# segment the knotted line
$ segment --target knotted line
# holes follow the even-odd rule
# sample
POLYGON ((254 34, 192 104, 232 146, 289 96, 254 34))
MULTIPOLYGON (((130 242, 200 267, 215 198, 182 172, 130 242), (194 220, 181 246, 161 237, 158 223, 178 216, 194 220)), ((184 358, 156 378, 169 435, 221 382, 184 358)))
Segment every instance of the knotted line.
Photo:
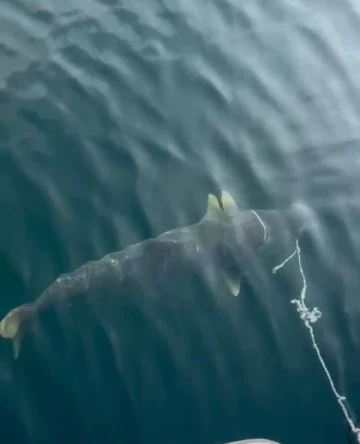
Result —
POLYGON ((272 273, 276 273, 280 269, 291 259, 297 254, 298 258, 299 267, 303 282, 303 286, 300 294, 300 298, 298 299, 291 300, 291 303, 295 304, 301 319, 308 330, 311 338, 313 348, 329 382, 331 389, 335 396, 339 405, 342 410, 350 428, 356 437, 358 442, 360 443, 360 429, 355 426, 345 406, 344 401, 346 401, 346 397, 339 394, 328 369, 321 354, 320 350, 316 342, 313 328, 311 324, 315 323, 322 315, 321 311, 316 306, 311 310, 309 310, 305 303, 307 284, 301 261, 301 252, 298 241, 296 239, 296 249, 285 261, 272 269, 272 273))

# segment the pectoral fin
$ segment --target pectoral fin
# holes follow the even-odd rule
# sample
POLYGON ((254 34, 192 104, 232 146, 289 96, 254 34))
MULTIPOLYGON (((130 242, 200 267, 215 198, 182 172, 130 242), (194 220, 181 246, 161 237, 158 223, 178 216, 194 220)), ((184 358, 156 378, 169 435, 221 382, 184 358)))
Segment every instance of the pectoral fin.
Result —
POLYGON ((240 294, 241 284, 241 279, 240 272, 236 270, 225 270, 224 275, 225 281, 228 288, 233 296, 237 296, 240 294))
POLYGON ((12 339, 12 343, 13 347, 14 358, 17 359, 19 355, 21 343, 23 336, 19 331, 12 339))

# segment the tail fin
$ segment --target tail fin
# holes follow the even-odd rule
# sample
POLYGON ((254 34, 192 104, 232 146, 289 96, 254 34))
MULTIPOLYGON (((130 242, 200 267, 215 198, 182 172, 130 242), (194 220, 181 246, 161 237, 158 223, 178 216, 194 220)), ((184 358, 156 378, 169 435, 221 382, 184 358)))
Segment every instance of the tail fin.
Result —
POLYGON ((24 304, 11 310, 2 320, 0 323, 0 336, 7 338, 12 339, 13 343, 13 348, 15 360, 18 357, 20 349, 21 342, 26 332, 24 321, 32 316, 36 311, 36 305, 32 303, 24 304))

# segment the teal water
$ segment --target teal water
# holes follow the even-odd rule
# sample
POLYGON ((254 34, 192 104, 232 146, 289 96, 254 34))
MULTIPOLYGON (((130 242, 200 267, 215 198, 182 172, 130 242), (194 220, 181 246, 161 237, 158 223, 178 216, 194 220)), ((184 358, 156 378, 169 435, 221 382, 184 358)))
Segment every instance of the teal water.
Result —
MULTIPOLYGON (((3 0, 0 18, 0 235, 1 317, 16 305, 33 300, 59 275, 106 254, 178 226, 196 223, 204 214, 207 195, 228 189, 242 208, 282 208, 299 199, 314 208, 314 229, 301 240, 309 306, 318 306, 324 315, 314 327, 320 349, 355 422, 360 425, 359 330, 359 212, 360 10, 355 1, 271 1, 252 0, 215 2, 115 1, 32 2, 3 0)), ((287 444, 338 444, 350 442, 347 424, 317 360, 308 335, 290 300, 299 296, 301 288, 293 284, 293 268, 289 268, 261 283, 246 282, 240 298, 230 300, 227 292, 208 287, 191 276, 138 307, 135 302, 108 324, 94 322, 93 331, 62 331, 61 319, 44 326, 43 337, 50 338, 45 349, 36 348, 35 340, 28 338, 18 362, 13 360, 9 341, 0 340, 0 440, 5 443, 173 443, 219 444, 234 440, 262 436, 287 444)))

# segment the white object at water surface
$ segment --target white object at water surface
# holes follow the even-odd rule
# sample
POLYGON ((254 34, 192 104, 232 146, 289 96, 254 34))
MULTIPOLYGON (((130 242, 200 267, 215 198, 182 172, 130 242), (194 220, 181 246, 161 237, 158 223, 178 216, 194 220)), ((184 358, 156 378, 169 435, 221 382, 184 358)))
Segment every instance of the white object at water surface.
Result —
POLYGON ((239 441, 235 441, 227 443, 225 444, 280 444, 280 443, 270 440, 261 438, 258 438, 254 439, 247 439, 239 441))

